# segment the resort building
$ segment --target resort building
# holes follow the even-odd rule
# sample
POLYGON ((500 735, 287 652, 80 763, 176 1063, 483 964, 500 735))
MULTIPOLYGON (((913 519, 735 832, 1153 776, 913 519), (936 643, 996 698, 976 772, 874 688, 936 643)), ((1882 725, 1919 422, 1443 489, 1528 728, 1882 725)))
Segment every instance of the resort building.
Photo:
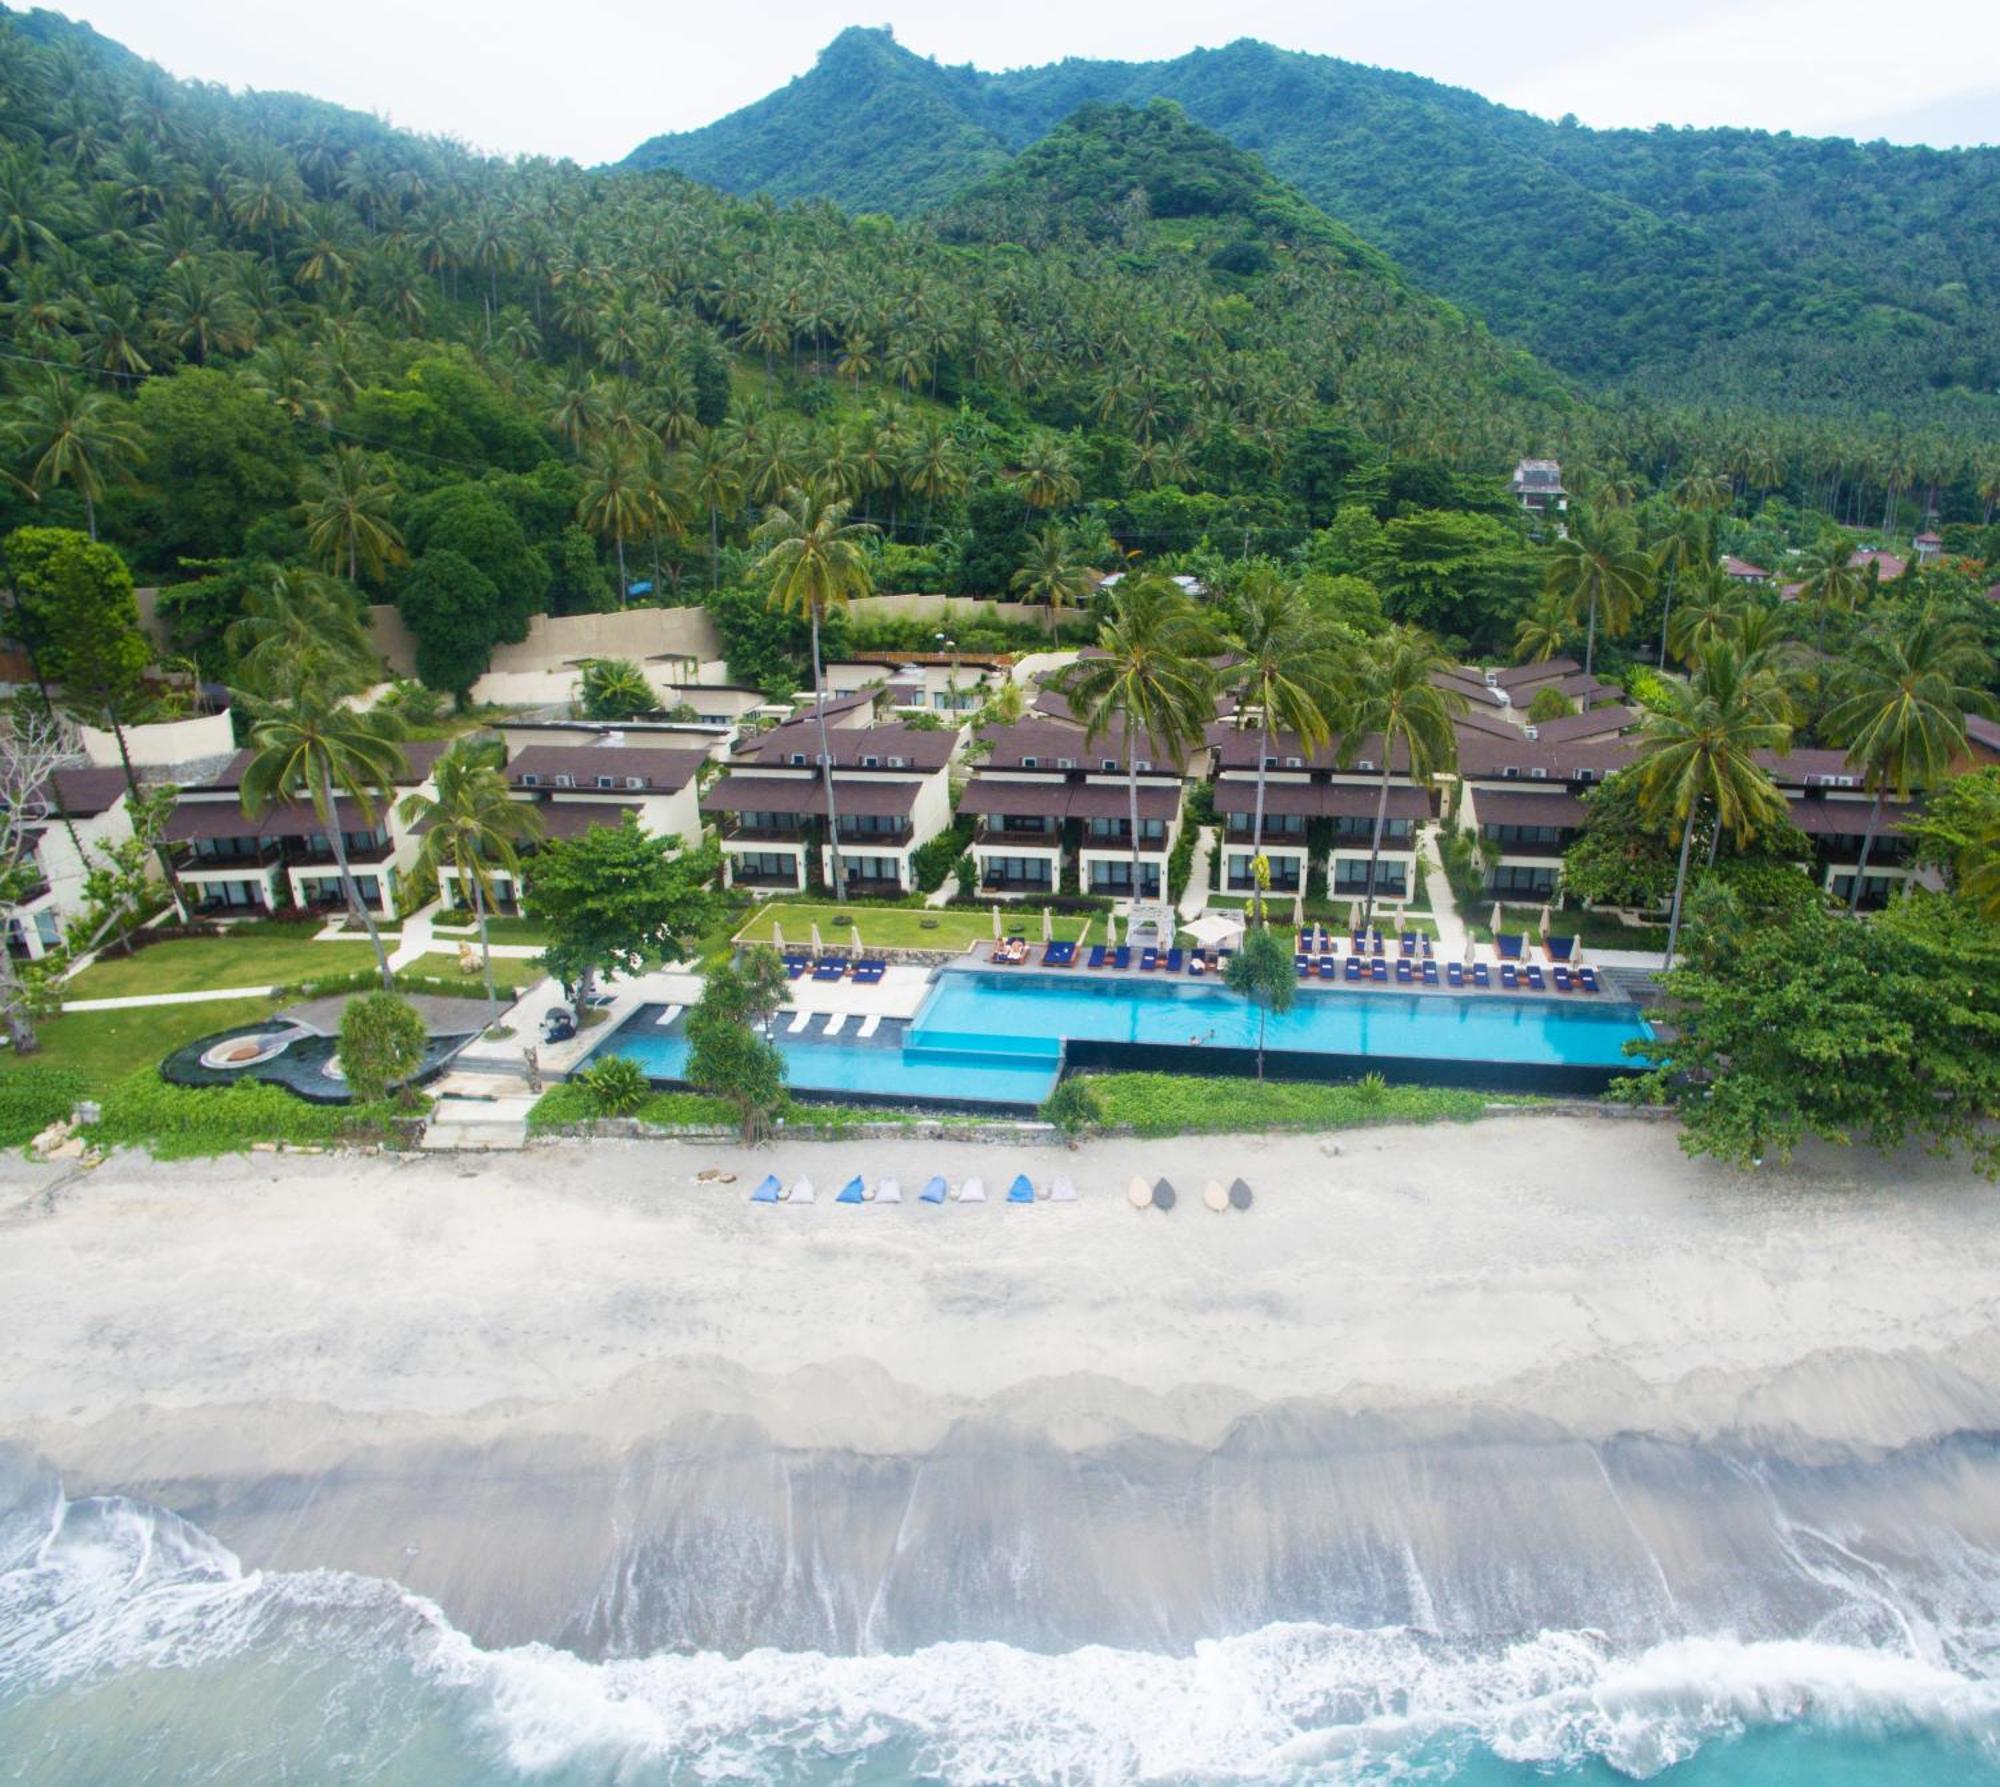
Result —
MULTIPOLYGON (((851 895, 902 895, 917 890, 911 856, 951 823, 948 767, 960 737, 955 730, 919 730, 887 723, 831 728, 828 733, 842 882, 851 895)), ((826 835, 827 795, 818 724, 807 719, 780 727, 748 743, 729 759, 728 772, 701 797, 701 811, 718 816, 725 885, 762 893, 804 893, 813 882, 832 886, 833 850, 826 835)))
MULTIPOLYGON (((1365 741, 1342 762, 1331 745, 1307 754, 1294 734, 1274 734, 1267 744, 1256 730, 1220 724, 1209 735, 1218 766, 1213 799, 1220 834, 1216 889, 1226 895, 1247 895, 1255 890, 1256 825, 1259 755, 1263 753, 1263 850, 1274 895, 1308 893, 1316 861, 1323 869, 1331 898, 1365 898, 1381 783, 1378 740, 1365 741)), ((1406 757, 1393 765, 1373 890, 1378 901, 1407 901, 1414 887, 1418 829, 1433 816, 1431 793, 1408 778, 1406 757)))
MULTIPOLYGON (((1782 756, 1765 752, 1758 758, 1787 800, 1790 821, 1811 843, 1813 854, 1807 866, 1821 885, 1841 901, 1851 900, 1875 797, 1840 750, 1801 748, 1782 756)), ((1877 910, 1912 881, 1931 887, 1939 884, 1930 871, 1918 869, 1901 825, 1921 803, 1883 800, 1862 883, 1860 908, 1877 910)))
MULTIPOLYGON (((247 749, 237 752, 208 782, 182 788, 163 833, 189 904, 219 914, 331 909, 344 904, 332 842, 308 800, 279 801, 254 820, 244 814, 241 780, 254 754, 247 749)), ((431 767, 447 747, 444 741, 416 741, 402 745, 406 768, 397 776, 394 797, 365 805, 347 794, 336 796, 334 814, 361 900, 380 917, 395 917, 398 891, 415 858, 418 842, 394 810, 405 795, 420 788, 428 793, 431 767)))
POLYGON ((1933 563, 1941 556, 1943 549, 1942 537, 1934 532, 1926 531, 1915 536, 1914 544, 1917 560, 1920 565, 1928 565, 1933 563))
MULTIPOLYGON (((600 737, 556 744, 509 742, 512 753, 504 770, 513 799, 534 807, 540 822, 539 841, 571 840, 598 826, 618 826, 629 813, 648 836, 677 838, 681 847, 693 847, 703 836, 703 819, 696 800, 697 775, 710 756, 704 748, 667 748, 654 743, 634 744, 624 732, 613 728, 600 737)), ((490 877, 489 894, 494 912, 513 913, 521 911, 521 892, 510 873, 497 869, 490 877)), ((447 907, 470 907, 470 897, 460 890, 455 869, 440 869, 440 893, 447 907)), ((519 847, 523 856, 532 855, 534 842, 519 847)))
POLYGON ((33 856, 35 879, 7 909, 6 948, 17 959, 39 959, 61 943, 65 925, 82 911, 85 877, 102 861, 95 852, 113 847, 131 835, 130 817, 124 804, 128 786, 122 768, 76 767, 56 771, 37 806, 47 809, 27 840, 33 856))
POLYGON ((1040 713, 1013 724, 989 728, 980 735, 988 753, 961 797, 959 812, 978 817, 973 843, 980 892, 1001 897, 1047 897, 1062 891, 1071 866, 1081 893, 1124 898, 1133 895, 1132 778, 1137 777, 1139 897, 1159 898, 1166 887, 1167 865, 1182 827, 1184 759, 1146 741, 1130 756, 1119 730, 1086 745, 1084 729, 1069 721, 1040 713))
POLYGON ((824 668, 828 691, 846 695, 865 689, 878 690, 892 718, 921 712, 948 719, 976 712, 1008 678, 1013 659, 1007 654, 896 653, 874 658, 831 663, 824 668))
POLYGON ((1560 741, 1528 737, 1524 730, 1515 741, 1497 738, 1484 731, 1461 727, 1458 734, 1460 787, 1456 822, 1475 837, 1486 863, 1485 896, 1508 902, 1542 902, 1554 897, 1560 883, 1563 855, 1584 824, 1584 793, 1635 759, 1636 745, 1618 737, 1560 741))
POLYGON ((1518 462, 1509 484, 1509 491, 1524 508, 1537 514, 1566 512, 1567 498, 1563 487, 1560 463, 1552 459, 1524 459, 1518 462))
POLYGON ((1771 581, 1771 572, 1765 568, 1733 555, 1725 555, 1722 561, 1723 574, 1731 580, 1747 586, 1756 587, 1767 586, 1771 581))

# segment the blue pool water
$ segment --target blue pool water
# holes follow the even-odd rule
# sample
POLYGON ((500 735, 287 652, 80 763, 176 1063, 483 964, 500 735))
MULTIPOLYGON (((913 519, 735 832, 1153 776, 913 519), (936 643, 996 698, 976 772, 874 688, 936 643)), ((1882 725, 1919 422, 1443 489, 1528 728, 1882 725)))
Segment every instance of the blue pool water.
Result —
MULTIPOLYGON (((1651 1033, 1633 1005, 1598 996, 1459 995, 1344 986, 1302 989, 1291 1011, 1269 1018, 1266 1049, 1332 1055, 1570 1067, 1630 1066, 1623 1045, 1651 1033)), ((1079 971, 1033 975, 955 970, 944 973, 913 1024, 913 1037, 933 1030, 982 1033, 993 1039, 1058 1036, 1073 1040, 1254 1049, 1259 1017, 1249 1001, 1220 987, 1188 981, 1095 977, 1079 971)))
MULTIPOLYGON (((892 1041, 794 1038, 781 1031, 774 1038, 785 1060, 788 1086, 798 1091, 895 1097, 952 1104, 1038 1105, 1047 1097, 1060 1072, 1060 1041, 1043 1037, 1010 1038, 995 1043, 983 1037, 937 1033, 920 1042, 913 1035, 903 1047, 892 1041)), ((683 1079, 689 1046, 678 1031, 660 1032, 649 1013, 643 1012, 609 1044, 609 1051, 632 1058, 657 1082, 683 1079)))

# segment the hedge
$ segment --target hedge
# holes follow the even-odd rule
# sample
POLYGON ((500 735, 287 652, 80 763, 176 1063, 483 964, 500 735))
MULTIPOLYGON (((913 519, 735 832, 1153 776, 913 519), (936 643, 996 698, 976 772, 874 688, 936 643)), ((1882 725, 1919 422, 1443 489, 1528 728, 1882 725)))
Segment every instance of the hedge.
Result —
POLYGON ((313 1105, 274 1085, 252 1082, 201 1088, 175 1086, 160 1079, 156 1070, 144 1069, 115 1083, 101 1094, 102 1117, 85 1131, 89 1140, 101 1146, 143 1147, 162 1161, 244 1151, 259 1142, 282 1142, 297 1145, 335 1145, 343 1142, 401 1139, 414 1114, 389 1103, 362 1105, 313 1105))
POLYGON ((83 1075, 69 1068, 28 1062, 0 1076, 0 1146, 15 1147, 26 1143, 54 1122, 68 1117, 78 1101, 88 1096, 89 1086, 83 1075))
POLYGON ((1085 1082, 1095 1095, 1106 1126, 1128 1125, 1146 1137, 1288 1129, 1319 1130, 1382 1122, 1472 1121, 1495 1099, 1480 1091, 1387 1084, 1375 1078, 1347 1084, 1149 1073, 1086 1075, 1085 1082))

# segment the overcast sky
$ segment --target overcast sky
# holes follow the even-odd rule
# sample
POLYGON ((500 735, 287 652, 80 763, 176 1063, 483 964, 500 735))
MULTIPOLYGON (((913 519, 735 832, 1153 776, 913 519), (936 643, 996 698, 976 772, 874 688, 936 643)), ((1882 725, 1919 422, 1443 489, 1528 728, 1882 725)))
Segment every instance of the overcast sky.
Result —
POLYGON ((848 23, 892 23, 900 43, 946 63, 1005 69, 1073 56, 1155 59, 1245 36, 1426 75, 1553 118, 1570 111, 1592 125, 1735 124, 1916 142, 2000 141, 2000 2, 1942 0, 1905 12, 1874 0, 1680 0, 1670 7, 1619 0, 1548 0, 1526 7, 1487 0, 1438 0, 1403 6, 1333 0, 1208 0, 1010 0, 1001 6, 909 0, 883 18, 858 16, 853 0, 665 0, 314 0, 79 0, 67 9, 179 75, 246 87, 298 90, 502 153, 549 153, 592 163, 619 158, 649 135, 705 124, 804 71, 827 40, 848 23))

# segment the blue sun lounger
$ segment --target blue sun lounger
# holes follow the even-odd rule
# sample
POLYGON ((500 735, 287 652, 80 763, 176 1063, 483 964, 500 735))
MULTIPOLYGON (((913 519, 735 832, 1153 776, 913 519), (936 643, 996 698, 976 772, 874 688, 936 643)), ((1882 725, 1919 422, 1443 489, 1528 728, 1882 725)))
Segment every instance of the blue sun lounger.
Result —
POLYGON ((1302 980, 1310 978, 1313 972, 1313 961, 1309 954, 1302 953, 1295 953, 1294 962, 1297 977, 1302 980))
POLYGON ((1119 945, 1113 953, 1111 965, 1116 969, 1122 970, 1129 969, 1131 965, 1132 951, 1129 945, 1119 945))
POLYGON ((1371 980, 1376 983, 1386 983, 1389 978, 1388 965, 1386 960, 1379 955, 1370 959, 1371 980))
POLYGON ((1437 965, 1434 959, 1424 958, 1420 964, 1422 982, 1428 986, 1435 987, 1439 985, 1437 965))
POLYGON ((1149 946, 1142 949, 1140 964, 1141 972, 1152 972, 1159 966, 1159 953, 1156 948, 1149 946))
POLYGON ((1464 965, 1460 962, 1454 961, 1447 964, 1446 975, 1448 985, 1455 988, 1461 988, 1466 984, 1464 965))
POLYGON ((816 981, 837 981, 843 978, 847 971, 847 962, 842 958, 823 958, 814 964, 811 977, 816 981))
POLYGON ((1553 935, 1544 939, 1543 946, 1551 962, 1568 964, 1572 959, 1576 940, 1574 936, 1557 936, 1553 935))
POLYGON ((787 954, 783 959, 788 979, 795 980, 801 978, 811 966, 810 957, 800 954, 787 954))
POLYGON ((1580 990, 1586 993, 1595 993, 1600 990, 1597 973, 1594 967, 1586 965, 1576 969, 1576 977, 1580 990))
POLYGON ((1412 984, 1412 962, 1406 957, 1399 957, 1395 963, 1395 979, 1400 984, 1412 984))
POLYGON ((886 973, 887 964, 885 960, 877 959, 865 959, 855 964, 852 977, 857 984, 878 984, 886 973))
POLYGON ((1350 956, 1344 962, 1344 979, 1349 982, 1360 982, 1364 976, 1364 965, 1360 957, 1350 956))
POLYGON ((1473 985, 1479 988, 1490 988, 1491 982, 1491 976, 1488 964, 1482 961, 1474 964, 1472 970, 1473 985))
POLYGON ((1092 946, 1089 952, 1086 965, 1090 969, 1098 969, 1104 966, 1108 948, 1102 944, 1092 946))
POLYGON ((1318 958, 1317 969, 1318 978, 1332 982, 1337 976, 1337 968, 1338 958, 1332 954, 1323 954, 1318 958))
POLYGON ((1006 1202, 1020 1204, 1032 1204, 1035 1200, 1035 1191, 1032 1183, 1025 1174, 1017 1174, 1007 1190, 1006 1202))
POLYGON ((1518 991, 1520 986, 1519 971, 1512 961, 1501 963, 1501 983, 1504 988, 1511 991, 1518 991))
POLYGON ((1519 935, 1505 932, 1501 932, 1495 935, 1494 942, 1497 953, 1503 961, 1511 960, 1517 961, 1522 957, 1523 941, 1519 935))
POLYGON ((1398 938, 1399 955, 1405 957, 1411 957, 1415 955, 1417 950, 1417 940, 1415 934, 1403 934, 1398 938))
POLYGON ((919 1194, 919 1201, 931 1204, 943 1204, 948 1194, 947 1181, 941 1176, 934 1176, 928 1180, 919 1194))
POLYGON ((865 1198, 864 1182, 860 1175, 854 1175, 841 1189, 836 1195, 834 1201, 843 1204, 858 1204, 863 1202, 865 1198))
POLYGON ((1042 964, 1046 967, 1069 967, 1075 962, 1076 944, 1070 941, 1055 941, 1045 945, 1042 964))
POLYGON ((1529 962, 1523 970, 1528 984, 1533 991, 1546 991, 1546 983, 1540 966, 1529 962))
POLYGON ((750 1201, 762 1203, 781 1201, 782 1184, 776 1175, 767 1175, 750 1194, 750 1201))
POLYGON ((1570 968, 1559 962, 1553 965, 1551 972, 1555 987, 1558 992, 1566 994, 1573 990, 1573 979, 1570 968))

